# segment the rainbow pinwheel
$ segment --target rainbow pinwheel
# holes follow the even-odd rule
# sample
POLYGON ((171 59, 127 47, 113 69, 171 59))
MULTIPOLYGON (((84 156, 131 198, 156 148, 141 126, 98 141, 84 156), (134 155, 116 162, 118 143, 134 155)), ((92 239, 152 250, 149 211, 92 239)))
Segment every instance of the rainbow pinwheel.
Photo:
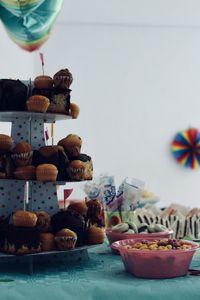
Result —
POLYGON ((173 155, 177 161, 179 163, 183 166, 190 168, 195 169, 200 166, 200 133, 198 129, 194 128, 190 128, 190 129, 177 133, 171 145, 171 148, 173 155))
POLYGON ((8 34, 13 41, 18 45, 25 50, 29 51, 33 51, 37 49, 47 40, 49 36, 58 14, 60 12, 63 0, 0 0, 0 18, 8 34))

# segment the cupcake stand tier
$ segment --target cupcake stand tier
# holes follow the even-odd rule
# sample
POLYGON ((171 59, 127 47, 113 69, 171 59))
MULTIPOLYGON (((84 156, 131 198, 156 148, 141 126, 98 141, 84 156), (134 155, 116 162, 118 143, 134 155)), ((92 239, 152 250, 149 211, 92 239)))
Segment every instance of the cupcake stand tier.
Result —
MULTIPOLYGON (((48 182, 32 181, 9 179, 0 179, 0 217, 9 215, 16 211, 25 209, 31 211, 43 210, 52 215, 58 212, 59 208, 57 194, 57 185, 66 185, 65 181, 48 182)), ((0 122, 11 122, 11 136, 16 144, 24 140, 32 145, 33 150, 37 149, 45 145, 44 130, 44 123, 54 123, 57 121, 72 119, 69 116, 61 114, 23 112, 0 112, 0 122)), ((89 258, 87 251, 88 247, 87 245, 82 247, 78 247, 73 250, 65 251, 42 252, 37 254, 25 255, 19 258, 18 256, 0 253, 0 261, 5 263, 22 261, 24 262, 28 262, 30 274, 33 270, 33 262, 38 261, 49 261, 54 260, 77 261, 89 258)))

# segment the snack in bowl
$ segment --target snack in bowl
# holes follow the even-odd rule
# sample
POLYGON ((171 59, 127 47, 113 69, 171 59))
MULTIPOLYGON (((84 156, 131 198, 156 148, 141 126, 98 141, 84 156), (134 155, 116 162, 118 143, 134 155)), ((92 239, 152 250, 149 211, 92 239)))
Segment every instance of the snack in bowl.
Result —
POLYGON ((119 250, 113 248, 112 244, 113 242, 125 239, 138 238, 166 238, 170 238, 173 232, 174 231, 170 230, 161 224, 153 224, 149 225, 145 223, 144 223, 137 225, 133 222, 123 222, 125 223, 120 223, 116 225, 111 228, 106 228, 106 235, 107 237, 112 250, 117 253, 118 251, 119 250))
POLYGON ((127 271, 137 277, 148 278, 171 278, 186 275, 193 256, 195 252, 199 246, 197 243, 190 241, 174 239, 159 239, 149 238, 145 239, 144 238, 140 239, 128 239, 115 242, 111 245, 116 249, 118 249, 122 258, 126 271, 127 271))

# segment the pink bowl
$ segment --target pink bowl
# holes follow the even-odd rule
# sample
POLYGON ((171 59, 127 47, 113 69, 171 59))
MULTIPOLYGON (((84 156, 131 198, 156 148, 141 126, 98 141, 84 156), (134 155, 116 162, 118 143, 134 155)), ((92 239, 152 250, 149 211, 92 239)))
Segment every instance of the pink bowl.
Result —
MULTIPOLYGON (((141 241, 141 239, 128 239, 119 241, 113 243, 114 248, 119 250, 121 256, 126 270, 132 274, 137 277, 148 278, 170 278, 182 276, 186 274, 190 265, 192 258, 195 252, 199 246, 197 243, 189 241, 184 241, 185 245, 186 244, 192 245, 192 248, 188 249, 180 250, 169 250, 165 251, 159 250, 153 250, 149 251, 128 249, 124 246, 136 243, 141 241)), ((145 240, 153 240, 155 239, 149 238, 145 238, 145 240)))
POLYGON ((106 228, 106 235, 107 237, 112 250, 115 252, 118 252, 118 249, 114 249, 113 245, 111 244, 114 243, 116 241, 118 241, 126 239, 132 239, 143 238, 141 239, 156 238, 169 238, 172 236, 173 232, 172 229, 170 232, 170 230, 165 232, 147 233, 137 233, 139 234, 131 233, 123 233, 113 232, 111 228, 106 228))

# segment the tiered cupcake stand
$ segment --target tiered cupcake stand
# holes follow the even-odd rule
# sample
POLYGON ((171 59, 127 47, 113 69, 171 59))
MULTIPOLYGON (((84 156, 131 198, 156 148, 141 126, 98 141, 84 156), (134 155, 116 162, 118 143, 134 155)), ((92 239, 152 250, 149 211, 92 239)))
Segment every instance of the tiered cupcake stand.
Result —
MULTIPOLYGON (((47 182, 18 180, 12 179, 0 179, 0 216, 6 216, 18 210, 24 210, 35 211, 42 210, 52 215, 58 212, 59 208, 57 194, 57 186, 66 184, 66 181, 47 182)), ((24 112, 0 112, 0 122, 12 122, 11 131, 11 136, 16 144, 24 140, 32 145, 33 150, 45 146, 44 129, 44 124, 49 123, 54 123, 57 121, 66 120, 72 118, 66 115, 47 113, 35 113, 23 111, 24 112)), ((33 273, 33 268, 34 262, 68 261, 79 261, 88 259, 88 253, 87 251, 90 246, 85 245, 85 246, 74 248, 76 249, 65 251, 57 251, 43 252, 35 254, 29 254, 21 256, 10 255, 4 253, 0 253, 0 263, 21 262, 27 262, 29 267, 29 273, 33 273)))

